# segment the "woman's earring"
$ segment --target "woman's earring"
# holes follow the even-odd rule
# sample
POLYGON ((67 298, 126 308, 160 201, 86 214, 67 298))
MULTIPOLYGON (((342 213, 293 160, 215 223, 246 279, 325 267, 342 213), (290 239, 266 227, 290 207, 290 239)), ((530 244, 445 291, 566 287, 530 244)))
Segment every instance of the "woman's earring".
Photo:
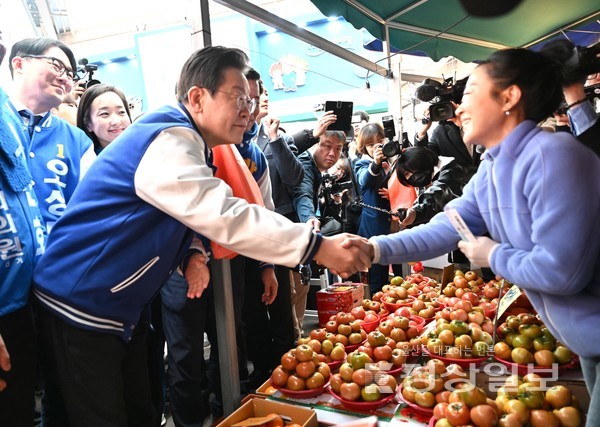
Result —
POLYGON ((510 114, 510 110, 507 110, 503 113, 507 116, 511 115, 510 114))

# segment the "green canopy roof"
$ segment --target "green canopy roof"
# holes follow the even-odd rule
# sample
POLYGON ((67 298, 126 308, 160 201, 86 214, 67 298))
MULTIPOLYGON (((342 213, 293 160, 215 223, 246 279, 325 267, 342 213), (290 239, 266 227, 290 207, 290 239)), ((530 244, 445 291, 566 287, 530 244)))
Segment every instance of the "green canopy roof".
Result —
MULTIPOLYGON (((468 15, 458 0, 311 0, 325 16, 342 16, 356 28, 365 28, 374 36, 385 41, 389 40, 391 46, 407 53, 423 52, 436 61, 445 56, 453 56, 465 62, 487 58, 493 51, 507 47, 527 47, 540 42, 566 29, 587 23, 600 17, 600 3, 596 0, 526 0, 506 15, 492 18, 479 18, 468 15)), ((480 0, 484 1, 503 1, 501 0, 480 0)))

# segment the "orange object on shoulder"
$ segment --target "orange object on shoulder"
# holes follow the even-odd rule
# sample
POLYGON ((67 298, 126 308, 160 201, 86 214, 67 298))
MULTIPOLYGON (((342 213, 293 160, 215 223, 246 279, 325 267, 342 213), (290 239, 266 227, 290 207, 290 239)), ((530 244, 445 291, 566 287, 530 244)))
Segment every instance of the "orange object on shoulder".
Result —
MULTIPOLYGON (((264 202, 258 185, 249 170, 244 160, 234 145, 218 145, 212 149, 213 155, 213 163, 217 168, 215 176, 226 182, 232 189, 234 196, 245 200, 252 204, 256 204, 264 207, 264 202)), ((211 242, 212 253, 215 259, 231 259, 239 254, 214 242, 211 242)))

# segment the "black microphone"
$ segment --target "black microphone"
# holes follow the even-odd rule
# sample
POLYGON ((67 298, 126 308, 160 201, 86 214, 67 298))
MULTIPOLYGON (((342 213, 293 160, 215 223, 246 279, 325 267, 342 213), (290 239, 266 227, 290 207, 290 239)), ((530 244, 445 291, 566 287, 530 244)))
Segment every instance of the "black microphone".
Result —
POLYGON ((423 102, 428 102, 437 96, 438 92, 438 88, 439 88, 443 85, 436 80, 430 79, 431 78, 426 78, 421 85, 416 88, 415 93, 416 98, 423 102))
POLYGON ((418 100, 424 102, 428 102, 430 101, 437 96, 437 92, 436 88, 430 85, 424 84, 419 86, 418 86, 415 91, 415 95, 418 100))
POLYGON ((476 146, 475 144, 475 149, 477 153, 481 154, 485 152, 485 147, 481 145, 477 144, 476 146))

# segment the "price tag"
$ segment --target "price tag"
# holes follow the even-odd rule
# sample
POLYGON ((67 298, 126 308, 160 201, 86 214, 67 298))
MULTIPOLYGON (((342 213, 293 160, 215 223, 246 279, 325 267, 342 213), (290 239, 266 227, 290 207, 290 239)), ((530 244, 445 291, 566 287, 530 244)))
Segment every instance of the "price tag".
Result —
POLYGON ((519 287, 514 284, 508 291, 500 300, 498 306, 498 312, 497 316, 499 319, 506 310, 522 293, 519 287))
POLYGON ((454 208, 445 207, 444 209, 451 223, 462 240, 468 242, 475 242, 476 240, 473 234, 466 224, 461 216, 458 211, 454 208))

